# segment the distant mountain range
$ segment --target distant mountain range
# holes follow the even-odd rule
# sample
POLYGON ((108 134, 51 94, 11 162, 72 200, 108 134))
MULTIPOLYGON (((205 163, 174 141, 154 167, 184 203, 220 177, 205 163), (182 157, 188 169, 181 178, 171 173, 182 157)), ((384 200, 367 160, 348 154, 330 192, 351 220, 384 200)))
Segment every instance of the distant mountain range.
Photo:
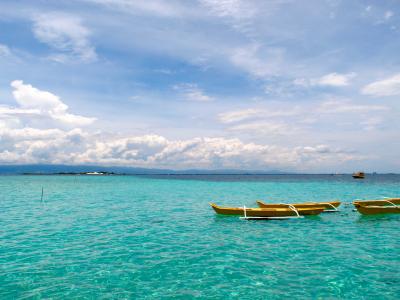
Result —
POLYGON ((288 172, 284 172, 276 170, 260 171, 262 170, 238 170, 234 169, 214 170, 194 169, 180 170, 141 168, 110 166, 78 165, 51 165, 41 164, 39 165, 36 164, 32 165, 0 165, 0 174, 27 174, 25 173, 34 174, 45 174, 76 173, 98 172, 133 175, 180 174, 291 174, 288 172))

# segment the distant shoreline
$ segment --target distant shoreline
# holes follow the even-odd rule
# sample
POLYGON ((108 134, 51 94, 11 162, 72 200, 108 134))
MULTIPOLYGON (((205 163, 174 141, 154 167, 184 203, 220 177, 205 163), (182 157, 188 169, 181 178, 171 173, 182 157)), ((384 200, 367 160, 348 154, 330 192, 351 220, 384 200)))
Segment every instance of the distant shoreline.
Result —
MULTIPOLYGON (((335 170, 323 172, 314 172, 316 173, 302 171, 298 172, 289 170, 265 169, 202 169, 191 168, 183 169, 144 168, 138 167, 118 166, 84 165, 65 165, 37 164, 25 165, 0 165, 0 175, 71 175, 109 176, 113 175, 162 176, 198 176, 202 175, 211 176, 211 175, 220 176, 224 175, 231 176, 245 175, 250 176, 263 175, 267 176, 278 175, 332 175, 330 176, 350 175, 356 171, 362 171, 369 176, 378 174, 376 170, 366 170, 361 168, 358 170, 341 172, 340 170, 335 170)), ((378 175, 389 174, 400 174, 399 170, 383 170, 378 175)))
MULTIPOLYGON (((0 175, 23 175, 48 176, 61 175, 74 176, 137 176, 305 176, 303 175, 312 176, 351 176, 353 173, 342 173, 338 174, 326 173, 283 173, 279 174, 269 173, 124 173, 104 172, 99 172, 99 174, 90 174, 93 172, 59 172, 53 173, 25 172, 23 173, 5 173, 0 175)), ((365 173, 369 176, 382 175, 400 175, 400 173, 365 173)))

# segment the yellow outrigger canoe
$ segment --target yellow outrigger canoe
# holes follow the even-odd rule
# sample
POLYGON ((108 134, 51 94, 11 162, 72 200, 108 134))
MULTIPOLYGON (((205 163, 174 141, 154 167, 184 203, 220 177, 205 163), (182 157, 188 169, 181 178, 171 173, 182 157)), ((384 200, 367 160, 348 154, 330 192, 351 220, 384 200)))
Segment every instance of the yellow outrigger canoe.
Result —
POLYGON ((245 214, 250 217, 280 217, 293 216, 297 216, 296 210, 299 215, 317 215, 323 212, 324 207, 300 208, 293 209, 289 207, 273 208, 255 208, 233 207, 221 207, 213 203, 210 203, 211 206, 217 214, 228 215, 239 215, 241 216, 245 214))
POLYGON ((266 203, 262 201, 258 200, 256 202, 260 208, 280 208, 289 207, 290 205, 296 208, 296 209, 303 208, 305 208, 324 207, 324 212, 328 212, 339 211, 336 209, 340 206, 341 202, 340 201, 322 202, 316 202, 294 203, 266 203))
POLYGON ((358 212, 364 215, 387 214, 389 214, 400 213, 400 198, 386 198, 388 199, 376 200, 370 200, 354 201, 353 204, 356 208, 358 212))

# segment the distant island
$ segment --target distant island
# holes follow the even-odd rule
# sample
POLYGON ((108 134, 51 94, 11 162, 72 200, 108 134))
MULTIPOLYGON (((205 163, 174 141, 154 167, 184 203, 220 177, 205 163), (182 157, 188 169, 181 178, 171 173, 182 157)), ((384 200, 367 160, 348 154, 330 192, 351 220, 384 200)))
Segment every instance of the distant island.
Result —
POLYGON ((214 170, 200 169, 192 169, 180 170, 148 168, 123 167, 119 166, 77 165, 61 165, 39 164, 34 164, 30 165, 0 165, 0 174, 7 175, 18 175, 16 174, 25 175, 196 175, 209 175, 213 174, 218 175, 224 175, 233 174, 242 175, 247 174, 252 175, 271 174, 275 175, 280 174, 294 174, 293 172, 276 170, 249 170, 227 169, 214 170))
POLYGON ((23 175, 94 175, 98 176, 103 175, 125 175, 123 174, 119 174, 112 172, 101 171, 99 172, 95 171, 93 172, 65 172, 47 173, 43 173, 33 172, 35 173, 29 172, 25 172, 21 174, 23 175))
MULTIPOLYGON (((80 175, 97 176, 120 175, 195 175, 307 175, 329 175, 333 176, 348 175, 352 173, 308 173, 302 173, 290 171, 276 170, 251 170, 229 169, 211 169, 193 169, 177 170, 167 169, 145 168, 126 167, 116 166, 82 165, 61 165, 39 164, 33 164, 29 165, 0 165, 0 175, 80 175)), ((377 175, 377 172, 366 173, 366 174, 373 175, 377 175)), ((386 173, 387 175, 396 173, 386 173)))

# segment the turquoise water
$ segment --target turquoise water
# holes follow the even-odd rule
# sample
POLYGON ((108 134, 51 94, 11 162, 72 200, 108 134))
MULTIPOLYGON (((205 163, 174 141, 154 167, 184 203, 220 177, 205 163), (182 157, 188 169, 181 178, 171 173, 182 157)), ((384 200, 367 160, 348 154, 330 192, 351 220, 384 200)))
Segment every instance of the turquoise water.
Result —
POLYGON ((236 217, 216 216, 208 205, 209 201, 232 206, 253 206, 256 199, 279 202, 284 200, 309 201, 337 199, 348 202, 358 198, 370 198, 400 196, 400 176, 375 176, 365 180, 354 180, 347 176, 177 176, 173 179, 125 176, 0 176, 0 299, 9 299, 206 299, 396 299, 400 298, 400 240, 399 235, 400 215, 362 217, 349 205, 341 205, 342 212, 288 221, 241 221, 236 217), (43 202, 40 194, 44 187, 43 202))

